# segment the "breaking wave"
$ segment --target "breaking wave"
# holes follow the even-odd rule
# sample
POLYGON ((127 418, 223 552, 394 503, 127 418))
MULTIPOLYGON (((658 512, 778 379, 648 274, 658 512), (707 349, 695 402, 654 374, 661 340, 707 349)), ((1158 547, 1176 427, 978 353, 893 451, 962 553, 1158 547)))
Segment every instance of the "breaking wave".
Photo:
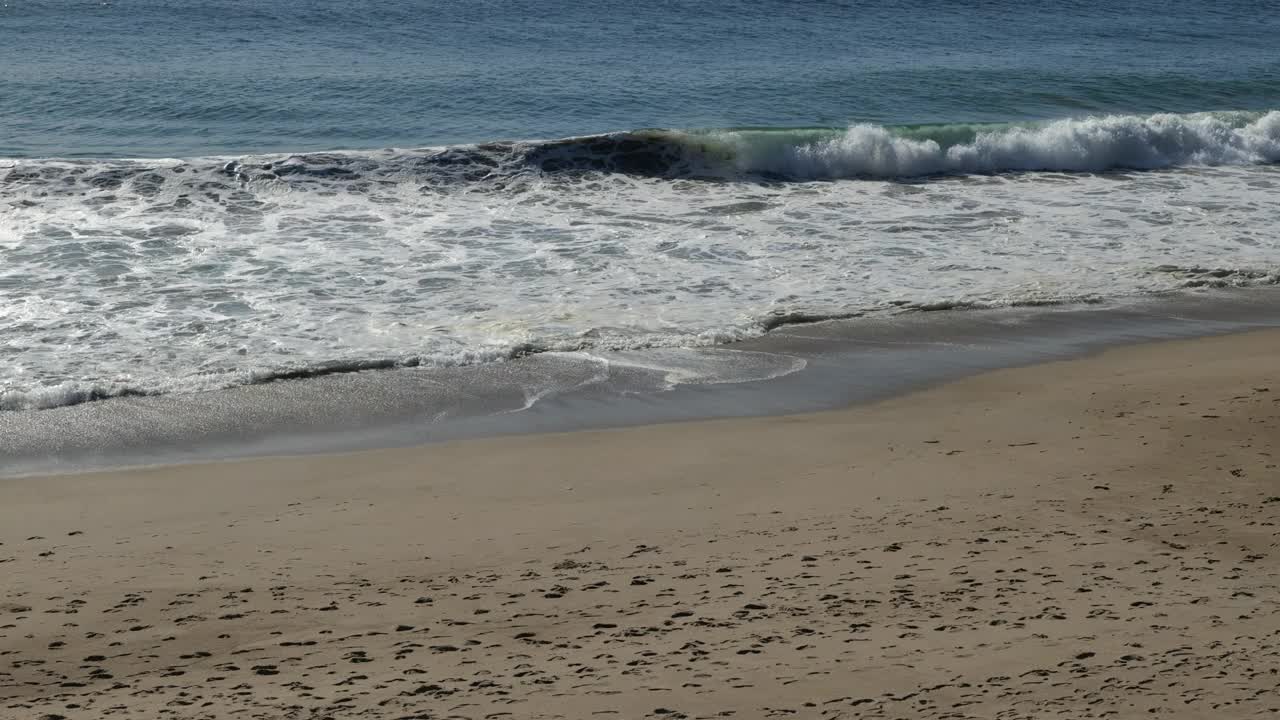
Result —
POLYGON ((944 174, 985 174, 1026 171, 1098 172, 1112 170, 1147 170, 1186 166, 1256 165, 1280 162, 1280 111, 1182 114, 1114 115, 1038 123, 893 126, 858 124, 842 129, 635 130, 547 141, 512 141, 403 151, 339 152, 233 158, 96 161, 13 160, 0 179, 0 187, 59 182, 64 190, 83 183, 100 190, 127 184, 160 187, 168 174, 187 174, 188 183, 218 182, 307 184, 417 181, 428 187, 509 180, 532 173, 573 176, 585 173, 614 173, 644 177, 724 179, 755 177, 783 181, 908 178, 944 174))
MULTIPOLYGON (((490 179, 533 169, 546 173, 604 172, 664 178, 699 177, 725 179, 752 175, 791 181, 864 178, 889 179, 934 175, 1039 171, 1085 172, 1124 169, 1148 170, 1182 166, 1250 165, 1280 162, 1280 110, 1266 113, 1226 113, 1118 115, 1033 124, 893 126, 858 124, 845 129, 640 130, 535 143, 503 143, 447 148, 398 158, 396 171, 457 177, 469 180, 490 179)), ((334 162, 311 164, 304 155, 254 169, 238 164, 228 168, 248 179, 272 179, 301 173, 332 177, 360 171, 334 162)))
POLYGON ((748 134, 727 138, 738 147, 733 158, 740 171, 776 173, 794 179, 828 179, 858 177, 889 178, 944 174, 994 173, 1016 171, 1102 171, 1120 169, 1150 170, 1170 167, 1266 164, 1280 161, 1280 111, 1265 113, 1207 113, 1188 115, 1113 116, 1060 120, 1043 124, 988 126, 940 126, 897 129, 873 125, 856 125, 837 135, 805 142, 769 141, 748 134))

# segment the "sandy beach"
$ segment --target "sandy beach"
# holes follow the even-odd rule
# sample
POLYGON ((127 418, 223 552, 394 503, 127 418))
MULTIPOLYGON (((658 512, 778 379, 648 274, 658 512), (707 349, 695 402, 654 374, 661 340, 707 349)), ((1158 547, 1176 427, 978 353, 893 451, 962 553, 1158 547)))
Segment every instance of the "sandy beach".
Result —
POLYGON ((829 413, 467 441, 408 449, 256 460, 0 481, 0 718, 769 718, 1237 718, 1280 713, 1280 479, 1274 455, 1280 435, 1280 332, 1268 332, 1132 346, 1077 360, 993 372, 870 405, 829 413))

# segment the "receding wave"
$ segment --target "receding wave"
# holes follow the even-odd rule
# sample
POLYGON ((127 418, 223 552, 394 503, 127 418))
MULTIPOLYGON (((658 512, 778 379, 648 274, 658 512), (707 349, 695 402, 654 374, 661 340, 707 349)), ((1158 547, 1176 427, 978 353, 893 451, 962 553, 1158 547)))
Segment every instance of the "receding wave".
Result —
MULTIPOLYGON (((1098 304, 1106 298, 1092 294, 1054 296, 1040 295, 1012 296, 997 300, 897 301, 864 310, 819 312, 813 311, 777 311, 755 318, 744 325, 692 334, 621 334, 593 329, 570 337, 518 343, 478 351, 473 349, 453 354, 420 355, 312 362, 235 372, 190 375, 149 384, 128 382, 71 381, 25 390, 0 390, 0 412, 47 410, 112 399, 210 391, 368 371, 420 368, 447 368, 507 361, 547 352, 616 351, 709 347, 737 342, 785 328, 892 313, 986 310, 1098 304)), ((1185 278, 1181 288, 1242 287, 1280 284, 1280 273, 1263 270, 1160 266, 1150 271, 1185 278)))

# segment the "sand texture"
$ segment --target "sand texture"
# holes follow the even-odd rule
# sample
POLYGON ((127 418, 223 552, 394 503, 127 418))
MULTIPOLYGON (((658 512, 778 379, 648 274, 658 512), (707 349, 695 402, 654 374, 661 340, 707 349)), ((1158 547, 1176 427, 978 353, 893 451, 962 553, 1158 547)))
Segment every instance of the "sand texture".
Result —
POLYGON ((877 404, 833 413, 471 441, 421 448, 0 481, 0 718, 992 718, 1275 717, 1280 710, 1280 472, 1280 332, 1127 347, 1079 360, 990 373, 877 404))

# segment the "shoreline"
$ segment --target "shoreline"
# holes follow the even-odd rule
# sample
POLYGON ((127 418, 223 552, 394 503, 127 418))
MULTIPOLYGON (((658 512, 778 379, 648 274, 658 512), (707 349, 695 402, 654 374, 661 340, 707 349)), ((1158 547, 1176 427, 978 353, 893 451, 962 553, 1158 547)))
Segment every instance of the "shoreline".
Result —
POLYGON ((0 413, 0 478, 230 459, 406 447, 462 439, 633 426, 730 417, 769 416, 840 409, 874 401, 986 371, 1076 357, 1127 344, 1238 332, 1280 325, 1280 287, 1255 287, 1130 298, 1098 304, 935 311, 786 325, 752 339, 711 347, 538 354, 506 362, 450 368, 400 368, 291 380, 191 394, 117 398, 46 410, 0 413))
POLYGON ((1280 330, 1111 348, 1088 357, 989 372, 840 411, 468 440, 411 448, 271 458, 0 482, 0 559, 13 582, 0 600, 0 714, 149 717, 175 706, 184 717, 214 718, 236 710, 285 717, 621 717, 938 717, 961 718, 1164 714, 1196 718, 1251 717, 1275 705, 1280 688, 1278 525, 1280 510, 1272 446, 1280 425, 1280 330))

